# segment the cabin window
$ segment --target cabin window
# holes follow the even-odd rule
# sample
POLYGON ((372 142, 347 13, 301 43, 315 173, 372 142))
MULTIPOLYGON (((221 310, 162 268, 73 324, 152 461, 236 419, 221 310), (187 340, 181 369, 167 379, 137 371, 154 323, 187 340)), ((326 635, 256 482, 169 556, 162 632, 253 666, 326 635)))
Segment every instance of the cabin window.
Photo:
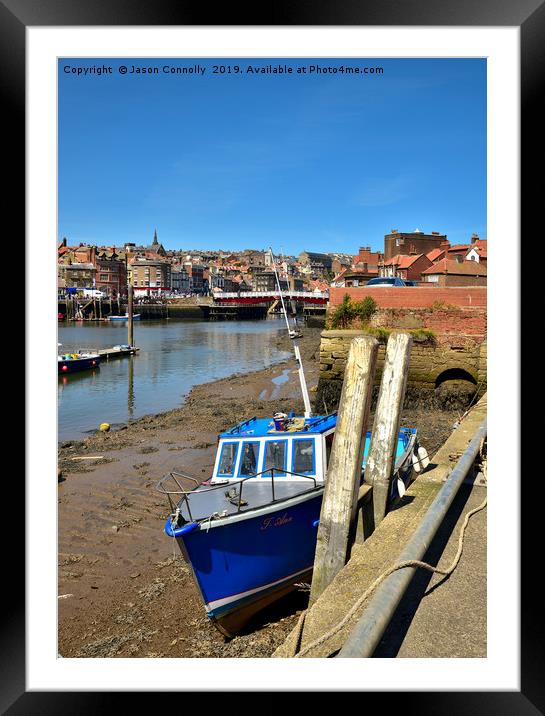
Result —
POLYGON ((263 469, 265 472, 272 469, 275 469, 275 475, 286 474, 287 462, 287 440, 280 440, 278 441, 267 441, 265 449, 265 461, 263 469))
POLYGON ((224 443, 222 449, 218 470, 218 475, 233 475, 234 471, 238 448, 238 443, 232 442, 230 443, 224 443))
POLYGON ((301 474, 310 473, 315 473, 314 445, 314 439, 294 439, 293 444, 293 472, 301 474))
POLYGON ((239 476, 246 476, 255 475, 257 471, 257 467, 259 448, 259 442, 243 442, 242 453, 239 470, 239 476))

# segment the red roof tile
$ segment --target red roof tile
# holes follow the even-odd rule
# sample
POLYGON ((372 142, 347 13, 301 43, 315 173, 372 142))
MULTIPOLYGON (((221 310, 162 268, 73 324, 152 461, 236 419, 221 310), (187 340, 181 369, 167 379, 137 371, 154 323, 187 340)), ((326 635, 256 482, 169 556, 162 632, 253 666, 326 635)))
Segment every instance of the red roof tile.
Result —
POLYGON ((468 261, 458 262, 454 260, 442 259, 421 273, 424 275, 437 274, 471 275, 482 276, 487 276, 487 271, 486 266, 475 261, 468 261))
POLYGON ((384 262, 384 265, 389 265, 396 266, 401 269, 408 268, 419 258, 424 254, 410 255, 399 255, 399 254, 384 262))

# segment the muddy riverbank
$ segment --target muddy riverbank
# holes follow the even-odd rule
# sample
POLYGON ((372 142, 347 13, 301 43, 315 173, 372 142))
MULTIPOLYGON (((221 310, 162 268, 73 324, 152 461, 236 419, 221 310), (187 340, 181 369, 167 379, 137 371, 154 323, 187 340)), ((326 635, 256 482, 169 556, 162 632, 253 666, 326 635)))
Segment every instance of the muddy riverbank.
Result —
MULTIPOLYGON (((193 388, 182 407, 157 415, 147 416, 114 431, 94 435, 83 441, 68 441, 59 448, 58 516, 59 654, 66 657, 269 657, 292 629, 309 596, 303 588, 262 614, 248 632, 226 641, 207 619, 195 587, 175 543, 164 535, 163 526, 170 510, 167 502, 155 489, 156 482, 167 472, 176 468, 205 480, 211 473, 218 433, 249 416, 269 416, 278 410, 304 410, 295 361, 291 360, 252 374, 240 375, 193 388)), ((403 424, 417 426, 422 444, 433 454, 450 433, 458 414, 420 409, 403 412, 403 424)), ((319 329, 306 330, 301 349, 311 397, 315 395, 318 378, 319 329)), ((288 338, 282 337, 279 345, 289 350, 288 338)))

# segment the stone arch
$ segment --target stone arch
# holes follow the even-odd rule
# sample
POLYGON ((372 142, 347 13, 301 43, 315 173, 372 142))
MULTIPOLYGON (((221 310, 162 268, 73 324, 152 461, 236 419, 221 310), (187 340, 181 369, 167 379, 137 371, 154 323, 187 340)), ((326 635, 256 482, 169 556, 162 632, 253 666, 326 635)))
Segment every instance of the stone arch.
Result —
POLYGON ((450 368, 440 373, 435 380, 435 388, 438 388, 442 384, 448 381, 458 380, 462 380, 470 382, 475 385, 477 385, 477 379, 470 373, 468 371, 461 368, 450 368))

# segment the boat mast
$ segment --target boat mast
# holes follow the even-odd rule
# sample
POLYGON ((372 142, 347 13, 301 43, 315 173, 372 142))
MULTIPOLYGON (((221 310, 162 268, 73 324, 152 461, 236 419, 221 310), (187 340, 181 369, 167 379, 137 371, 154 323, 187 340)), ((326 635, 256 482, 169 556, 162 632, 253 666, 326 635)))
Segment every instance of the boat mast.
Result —
POLYGON ((304 371, 297 339, 301 335, 295 330, 290 328, 289 321, 282 292, 278 273, 276 269, 272 247, 268 250, 270 250, 271 261, 277 284, 282 307, 285 319, 289 337, 293 342, 295 356, 298 366, 299 377, 305 408, 305 412, 304 417, 307 418, 311 417, 312 412, 305 378, 304 371))

